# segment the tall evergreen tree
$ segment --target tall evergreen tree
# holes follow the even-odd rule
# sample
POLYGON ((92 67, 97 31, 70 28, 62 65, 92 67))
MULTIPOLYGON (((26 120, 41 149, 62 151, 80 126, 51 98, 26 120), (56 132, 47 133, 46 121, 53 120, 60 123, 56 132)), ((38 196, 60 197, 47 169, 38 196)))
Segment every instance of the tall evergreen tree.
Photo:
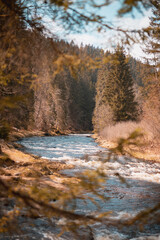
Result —
POLYGON ((151 62, 151 64, 155 66, 155 74, 157 78, 158 76, 158 72, 160 68, 160 2, 157 0, 152 0, 153 8, 152 13, 153 11, 153 15, 150 19, 150 26, 146 29, 145 29, 148 34, 147 37, 146 50, 145 48, 146 53, 148 53, 151 57, 150 56, 151 62))
POLYGON ((128 64, 126 62, 126 56, 125 56, 123 48, 119 47, 118 46, 113 56, 113 61, 111 65, 110 63, 108 74, 107 74, 105 87, 104 94, 105 101, 108 103, 112 110, 114 115, 114 120, 115 122, 132 120, 137 120, 138 114, 138 104, 135 100, 134 92, 133 87, 133 81, 128 64))

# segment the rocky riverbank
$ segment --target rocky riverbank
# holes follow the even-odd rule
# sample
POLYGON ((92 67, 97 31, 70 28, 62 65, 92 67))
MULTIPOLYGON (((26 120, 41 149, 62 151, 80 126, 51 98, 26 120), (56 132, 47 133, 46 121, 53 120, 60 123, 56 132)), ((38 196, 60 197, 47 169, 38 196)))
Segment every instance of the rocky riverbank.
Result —
MULTIPOLYGON (((48 203, 48 204, 52 201, 56 201, 56 196, 59 196, 60 193, 64 194, 68 192, 68 185, 71 183, 77 182, 78 180, 72 177, 67 177, 59 173, 60 170, 72 168, 73 166, 65 163, 61 163, 57 161, 51 161, 34 156, 23 152, 18 149, 19 145, 12 141, 25 137, 37 135, 40 136, 45 136, 45 133, 41 132, 15 131, 10 137, 10 141, 7 142, 3 140, 0 141, 1 150, 0 155, 0 234, 0 239, 11 239, 10 237, 14 238, 13 236, 17 234, 23 237, 23 233, 19 231, 21 227, 21 223, 17 223, 20 219, 25 222, 25 233, 29 234, 26 227, 27 226, 26 221, 30 221, 34 224, 37 222, 32 219, 38 219, 41 211, 43 212, 43 204, 48 203), (37 201, 36 205, 34 202, 37 201), (39 205, 37 209, 37 204, 39 205)), ((44 215, 48 215, 45 211, 44 209, 44 215)))
MULTIPOLYGON (((58 188, 64 189, 63 182, 66 182, 68 179, 63 176, 63 177, 58 173, 60 170, 72 168, 72 166, 67 164, 54 161, 48 161, 50 160, 40 158, 23 152, 15 148, 16 147, 20 147, 18 144, 9 142, 7 144, 4 140, 0 142, 1 147, 0 162, 1 178, 9 179, 8 180, 8 181, 12 179, 12 178, 17 180, 19 179, 27 181, 33 181, 33 182, 38 178, 41 183, 58 188)), ((18 134, 18 137, 31 136, 31 134, 28 134, 23 132, 23 135, 22 133, 18 134)), ((42 136, 42 132, 39 132, 39 136, 42 136)))

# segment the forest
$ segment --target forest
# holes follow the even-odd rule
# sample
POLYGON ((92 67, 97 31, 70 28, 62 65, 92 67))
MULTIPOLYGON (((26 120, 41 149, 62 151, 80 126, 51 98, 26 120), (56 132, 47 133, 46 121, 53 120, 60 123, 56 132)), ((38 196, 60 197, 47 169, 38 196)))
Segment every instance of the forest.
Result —
MULTIPOLYGON (((9 128, 39 129, 47 132, 53 129, 57 129, 63 132, 67 130, 72 132, 79 131, 90 131, 92 130, 100 132, 106 127, 121 122, 133 121, 140 125, 144 123, 146 128, 151 130, 150 135, 154 135, 154 138, 158 139, 157 135, 159 131, 157 127, 159 120, 159 89, 158 60, 159 54, 158 50, 159 46, 158 42, 153 43, 153 39, 148 45, 146 51, 150 51, 150 45, 153 44, 158 53, 154 53, 154 64, 143 63, 126 54, 122 46, 118 46, 114 53, 106 52, 102 49, 91 46, 77 46, 73 41, 69 43, 62 40, 52 38, 43 33, 38 24, 32 21, 33 27, 28 29, 25 14, 26 9, 21 7, 19 2, 14 1, 10 6, 13 8, 14 14, 2 0, 1 7, 1 68, 0 72, 1 80, 1 130, 3 133, 3 125, 9 128), (152 121, 149 116, 152 111, 152 121)), ((156 39, 159 32, 155 23, 159 16, 158 9, 155 9, 155 17, 151 21, 151 26, 157 30, 153 37, 156 39)))
MULTIPOLYGON (((93 23, 99 31, 104 27, 112 30, 112 26, 103 23, 103 18, 95 14, 85 15, 85 1, 42 1, 42 4, 38 1, 6 0, 0 0, 0 125, 0 163, 4 163, 3 145, 11 141, 13 132, 26 131, 30 132, 41 131, 46 136, 60 135, 74 133, 92 133, 108 142, 115 143, 121 138, 124 145, 131 144, 126 139, 139 149, 159 156, 160 140, 160 44, 160 5, 158 1, 124 1, 118 15, 122 16, 132 11, 134 7, 139 8, 139 2, 146 8, 152 8, 153 13, 148 27, 137 33, 145 43, 145 51, 151 58, 140 60, 135 58, 128 53, 125 48, 126 44, 131 44, 134 37, 130 36, 128 32, 121 29, 116 29, 124 34, 127 43, 119 42, 113 51, 105 50, 100 47, 82 44, 78 45, 73 41, 67 41, 50 32, 43 23, 43 19, 40 15, 49 12, 55 20, 62 21, 64 28, 73 30, 82 28, 89 23, 93 23), (138 145, 138 137, 142 137, 143 145, 138 145), (137 142, 133 144, 132 140, 137 142)), ((10 193, 17 198, 27 199, 25 204, 34 208, 34 204, 40 204, 35 201, 33 206, 25 195, 18 195, 14 187, 10 193)), ((0 177, 0 186, 3 190, 8 188, 7 183, 0 177)), ((91 0, 92 7, 97 8, 104 7, 95 3, 91 0)), ((123 149, 119 146, 113 150, 123 153, 123 149)), ((56 212, 68 217, 66 211, 56 212)), ((105 1, 104 5, 109 5, 110 1, 105 1)), ((1 220, 4 220, 1 212, 0 214, 1 220)), ((98 173, 100 177, 102 177, 103 173, 98 173)), ((9 189, 6 196, 10 196, 9 189)), ((0 220, 0 227, 4 225, 0 220)), ((87 220, 82 217, 82 222, 87 220)), ((2 166, 0 173, 4 171, 2 166)), ((92 181, 90 174, 88 179, 92 181)), ((68 218, 72 217, 72 212, 68 218)), ((74 219, 79 216, 74 215, 74 219)))

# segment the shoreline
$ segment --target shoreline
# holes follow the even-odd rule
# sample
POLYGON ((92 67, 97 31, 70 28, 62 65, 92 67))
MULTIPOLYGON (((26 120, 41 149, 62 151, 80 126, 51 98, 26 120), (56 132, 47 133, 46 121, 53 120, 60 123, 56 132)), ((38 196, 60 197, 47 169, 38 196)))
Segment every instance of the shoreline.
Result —
MULTIPOLYGON (((75 181, 76 178, 67 177, 59 173, 60 170, 69 169, 75 167, 66 163, 62 163, 58 161, 52 161, 35 156, 27 153, 21 149, 21 145, 14 142, 24 137, 41 136, 46 136, 46 133, 41 131, 28 131, 20 130, 17 132, 12 132, 11 134, 10 141, 6 142, 3 140, 0 141, 1 150, 0 159, 0 169, 2 173, 1 176, 9 176, 9 178, 17 178, 17 179, 21 178, 26 180, 27 178, 34 182, 35 179, 37 178, 41 179, 41 181, 58 188, 59 189, 66 189, 63 183, 69 181, 69 179, 75 181)), ((160 155, 156 154, 152 151, 148 152, 143 152, 145 150, 141 149, 137 151, 132 152, 132 156, 138 159, 146 161, 151 161, 160 162, 160 155)), ((94 134, 91 136, 100 146, 110 150, 116 147, 117 145, 116 143, 110 142, 106 140, 97 134, 94 134)), ((57 134, 53 134, 49 136, 57 136, 57 134)), ((66 133, 62 135, 67 135, 66 133)))
MULTIPOLYGON (((47 132, 34 130, 35 131, 21 130, 15 129, 10 133, 9 140, 7 142, 3 140, 0 141, 0 145, 2 149, 2 155, 4 152, 4 155, 9 155, 9 158, 14 161, 18 163, 19 162, 24 163, 25 160, 25 162, 34 163, 40 161, 47 164, 50 162, 53 165, 55 165, 55 169, 58 169, 55 171, 61 171, 59 170, 71 168, 74 167, 67 164, 63 164, 57 161, 52 161, 52 162, 47 159, 44 159, 27 153, 20 148, 24 146, 22 146, 15 142, 23 138, 27 137, 40 136, 40 137, 47 136, 52 136, 67 135, 71 133, 69 132, 60 133, 62 132, 58 131, 59 130, 47 132), (22 159, 20 160, 21 157, 22 159)), ((141 160, 153 161, 160 162, 160 154, 154 153, 154 149, 141 147, 141 148, 137 149, 132 152, 133 157, 137 158, 141 160)), ((117 147, 117 143, 113 142, 110 141, 110 142, 105 139, 97 134, 92 134, 92 136, 91 136, 99 145, 100 146, 110 150, 117 147)))
MULTIPOLYGON (((7 181, 19 181, 19 180, 35 184, 37 180, 47 187, 53 187, 59 190, 67 190, 67 189, 64 183, 71 181, 75 181, 77 179, 63 175, 58 172, 65 169, 70 169, 74 167, 70 164, 62 163, 58 161, 51 161, 25 152, 21 150, 21 145, 15 142, 21 139, 26 137, 39 136, 46 136, 46 133, 41 131, 30 131, 20 130, 11 133, 9 141, 0 140, 0 169, 1 179, 7 179, 7 181)), ((49 136, 57 136, 61 134, 53 134, 49 136)))
MULTIPOLYGON (((139 147, 139 148, 135 150, 134 148, 131 153, 132 153, 132 156, 140 160, 149 161, 160 162, 160 153, 157 153, 157 149, 152 149, 146 146, 147 147, 139 147)), ((107 140, 97 134, 93 134, 92 138, 95 139, 95 140, 100 146, 110 150, 114 148, 116 148, 117 144, 116 142, 107 141, 107 140)))
MULTIPOLYGON (((73 166, 65 163, 61 163, 57 161, 52 161, 45 159, 39 158, 27 153, 25 153, 15 148, 13 143, 9 143, 5 145, 3 142, 2 150, 2 154, 0 156, 0 169, 1 175, 0 179, 8 184, 10 188, 16 189, 18 191, 25 193, 25 191, 36 199, 42 196, 42 201, 46 199, 48 203, 48 201, 56 202, 57 198, 57 194, 67 194, 69 191, 68 184, 71 188, 74 183, 79 183, 79 179, 75 177, 69 177, 58 172, 61 170, 72 168, 73 166), (2 167, 5 170, 2 173, 2 167)), ((10 199, 10 195, 6 195, 2 200, 4 206, 2 211, 6 212, 13 207, 13 199, 10 199)), ((99 136, 93 134, 92 137, 102 146, 108 148, 112 148, 114 145, 101 138, 101 142, 99 136)), ((25 227, 28 223, 26 219, 27 219, 29 215, 25 215, 22 210, 19 216, 25 218, 25 227)), ((32 220, 34 224, 35 218, 46 218, 43 216, 35 215, 32 220)))
MULTIPOLYGON (((1 232, 0 237, 13 236, 16 232, 21 238, 21 233, 14 229, 10 229, 10 225, 14 219, 15 221, 14 227, 15 226, 21 229, 18 220, 23 221, 23 231, 27 234, 36 235, 37 237, 36 231, 32 231, 32 225, 37 224, 37 220, 41 219, 45 225, 45 226, 50 227, 50 213, 47 208, 51 209, 53 217, 57 217, 56 209, 63 212, 60 207, 56 207, 56 201, 66 196, 70 193, 72 186, 79 184, 79 178, 68 176, 60 172, 61 170, 70 169, 74 167, 73 165, 59 162, 60 161, 52 161, 35 156, 21 151, 15 142, 0 140, 0 183, 1 188, 0 207, 0 225, 1 232), (10 211, 13 216, 10 220, 10 211), (3 223, 4 217, 7 225, 3 223), (55 201, 55 207, 53 206, 55 201)), ((35 136, 35 134, 28 132, 22 133, 11 138, 18 140, 21 138, 35 136)), ((38 136, 45 136, 41 131, 38 136)), ((38 225, 38 229, 42 225, 38 225)), ((40 233, 42 237, 44 235, 40 233)))

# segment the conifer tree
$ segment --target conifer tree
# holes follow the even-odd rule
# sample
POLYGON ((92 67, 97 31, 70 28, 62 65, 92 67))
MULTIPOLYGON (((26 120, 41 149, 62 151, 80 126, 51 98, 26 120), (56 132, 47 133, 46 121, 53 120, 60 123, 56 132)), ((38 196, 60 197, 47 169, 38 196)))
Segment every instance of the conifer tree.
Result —
POLYGON ((133 87, 133 81, 128 64, 126 62, 126 56, 125 56, 123 48, 119 47, 117 47, 117 48, 114 55, 113 56, 113 60, 112 64, 110 64, 106 78, 106 81, 104 93, 104 98, 107 103, 108 103, 112 110, 114 115, 114 120, 115 122, 132 120, 137 120, 138 114, 138 104, 135 100, 134 92, 133 87))
POLYGON ((152 1, 153 7, 153 11, 152 9, 153 15, 150 19, 150 26, 146 29, 144 30, 148 33, 147 37, 146 50, 145 48, 146 53, 148 53, 151 57, 151 64, 155 66, 155 76, 158 77, 158 70, 160 67, 160 2, 156 0, 154 0, 152 1), (148 40, 149 38, 149 42, 148 40))

